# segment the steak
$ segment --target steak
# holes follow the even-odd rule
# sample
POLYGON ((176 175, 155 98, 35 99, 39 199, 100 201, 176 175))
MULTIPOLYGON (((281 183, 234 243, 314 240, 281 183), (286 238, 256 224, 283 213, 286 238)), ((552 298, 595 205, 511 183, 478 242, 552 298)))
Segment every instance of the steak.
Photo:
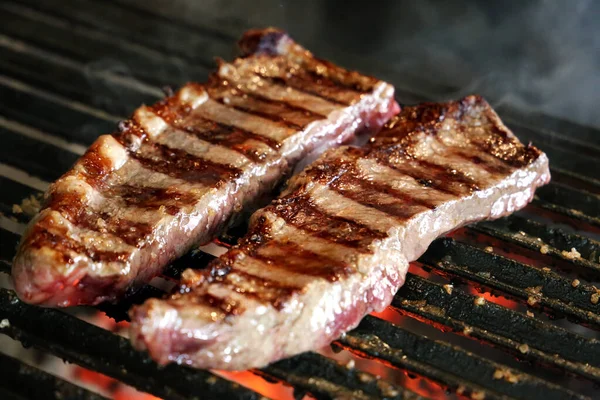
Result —
POLYGON ((322 347, 357 325, 367 313, 384 310, 404 281, 410 261, 417 259, 435 238, 462 225, 478 220, 499 218, 523 207, 532 199, 535 189, 550 180, 547 156, 534 147, 522 145, 481 97, 471 96, 458 101, 407 107, 362 148, 344 146, 327 152, 290 181, 288 187, 279 198, 252 216, 249 233, 205 270, 184 270, 180 290, 165 299, 151 299, 133 309, 130 337, 137 349, 147 349, 152 357, 160 363, 175 362, 201 368, 237 370, 264 366, 279 359, 322 347))
POLYGON ((315 149, 346 142, 362 128, 379 129, 398 109, 392 85, 317 59, 281 31, 268 29, 247 32, 239 42, 244 55, 230 63, 220 61, 218 69, 205 84, 190 83, 155 105, 139 107, 128 121, 121 122, 119 132, 99 137, 73 168, 52 185, 46 194, 44 207, 28 226, 13 264, 13 280, 19 297, 26 302, 49 306, 69 306, 115 300, 160 273, 164 267, 196 245, 210 241, 230 223, 232 214, 257 207, 299 160, 315 149))

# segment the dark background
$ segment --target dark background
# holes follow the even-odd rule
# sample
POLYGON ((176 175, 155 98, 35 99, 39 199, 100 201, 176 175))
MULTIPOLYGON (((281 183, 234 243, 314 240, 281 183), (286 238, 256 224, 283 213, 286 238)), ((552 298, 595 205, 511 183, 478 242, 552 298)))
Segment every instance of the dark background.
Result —
MULTIPOLYGON (((600 126, 600 115, 597 111, 600 98, 600 2, 585 0, 431 1, 357 0, 343 1, 260 0, 256 1, 230 0, 172 0, 124 0, 177 20, 235 38, 249 27, 275 26, 288 30, 292 36, 319 56, 391 81, 394 85, 437 99, 455 97, 474 92, 485 95, 494 105, 512 104, 523 110, 536 110, 584 124, 600 126)), ((236 53, 232 46, 212 54, 229 58, 236 53)), ((161 35, 158 30, 147 34, 161 35)))

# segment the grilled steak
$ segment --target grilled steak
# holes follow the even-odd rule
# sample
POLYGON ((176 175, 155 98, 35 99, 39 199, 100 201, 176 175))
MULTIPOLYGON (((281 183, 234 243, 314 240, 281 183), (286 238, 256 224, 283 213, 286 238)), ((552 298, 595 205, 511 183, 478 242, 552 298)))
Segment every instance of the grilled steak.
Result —
POLYGON ((239 43, 245 55, 231 63, 221 62, 217 71, 206 84, 187 84, 174 95, 150 107, 141 106, 129 120, 122 123, 117 133, 100 137, 72 169, 50 187, 44 208, 27 229, 13 264, 13 278, 18 295, 26 302, 52 306, 92 304, 115 299, 159 273, 163 267, 195 245, 209 241, 227 225, 231 215, 250 206, 273 188, 300 159, 315 148, 341 143, 363 128, 379 129, 398 109, 390 85, 317 59, 279 30, 269 29, 247 32, 239 43))
POLYGON ((253 214, 249 232, 238 244, 201 271, 184 271, 181 289, 167 299, 151 299, 132 310, 131 338, 137 349, 145 349, 160 363, 177 362, 197 367, 237 370, 263 366, 278 359, 324 346, 358 324, 367 313, 384 309, 403 282, 410 262, 422 254, 434 238, 469 222, 500 217, 525 206, 533 197, 535 189, 550 180, 547 156, 534 147, 521 144, 483 99, 472 95, 460 101, 407 107, 363 148, 344 146, 328 152, 291 180, 288 188, 275 202, 253 214))

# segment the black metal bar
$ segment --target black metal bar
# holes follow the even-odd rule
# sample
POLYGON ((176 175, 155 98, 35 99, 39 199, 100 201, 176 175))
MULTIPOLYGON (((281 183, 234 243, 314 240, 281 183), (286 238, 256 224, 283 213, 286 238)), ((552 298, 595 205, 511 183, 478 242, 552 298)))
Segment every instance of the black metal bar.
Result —
POLYGON ((593 287, 575 282, 549 270, 548 271, 512 260, 451 239, 440 239, 433 243, 419 261, 452 278, 458 276, 492 289, 497 289, 518 298, 532 306, 539 306, 550 310, 554 316, 566 316, 576 322, 584 323, 591 326, 600 327, 600 304, 594 304, 591 299, 598 294, 593 287))
POLYGON ((551 183, 536 190, 536 199, 534 204, 551 211, 567 215, 567 216, 584 221, 600 227, 600 196, 581 190, 575 189, 565 185, 557 183, 551 183))
POLYGON ((165 12, 161 12, 155 9, 150 3, 144 2, 134 2, 119 0, 108 0, 112 3, 122 8, 138 14, 145 18, 155 18, 169 24, 175 25, 203 35, 209 35, 232 41, 239 39, 239 37, 231 33, 232 29, 244 29, 249 21, 243 19, 234 19, 228 18, 227 23, 223 20, 211 21, 211 26, 209 27, 202 21, 192 23, 180 18, 173 18, 165 12))
POLYGON ((598 261, 600 254, 600 243, 586 237, 566 232, 558 228, 549 227, 543 224, 515 215, 514 215, 491 222, 482 222, 470 227, 474 230, 504 241, 516 244, 529 249, 549 255, 562 261, 573 264, 592 274, 600 275, 600 265, 598 261), (573 247, 581 254, 580 258, 572 251, 573 247))
POLYGON ((18 90, 13 87, 7 86, 0 83, 0 97, 2 101, 0 105, 0 113, 14 120, 65 139, 71 142, 89 145, 101 134, 110 133, 116 129, 116 123, 81 110, 71 108, 30 92, 18 90))
POLYGON ((600 383, 600 341, 588 339, 554 325, 495 304, 478 297, 466 293, 456 288, 449 293, 443 286, 414 275, 409 274, 404 285, 397 294, 392 303, 392 307, 421 319, 431 321, 448 327, 459 333, 483 340, 506 349, 518 357, 556 366, 600 383))
POLYGON ((0 228, 0 261, 5 263, 3 267, 4 271, 10 271, 9 265, 15 255, 16 247, 20 238, 20 236, 4 229, 0 228))
POLYGON ((600 145, 597 146, 592 143, 580 141, 570 136, 565 136, 551 132, 538 129, 520 124, 517 122, 509 121, 511 122, 506 122, 508 127, 518 136, 521 141, 525 143, 529 141, 533 142, 537 146, 541 148, 546 145, 551 146, 554 148, 559 148, 593 157, 595 157, 600 151, 600 145))
POLYGON ((154 15, 129 9, 109 1, 79 0, 52 0, 41 2, 30 0, 17 0, 37 10, 75 22, 106 33, 126 38, 135 42, 166 53, 176 55, 197 65, 202 65, 212 69, 215 65, 213 57, 231 58, 236 52, 234 43, 237 38, 214 31, 202 28, 202 26, 187 27, 177 23, 173 23, 154 15))
POLYGON ((540 398, 549 399, 584 398, 584 397, 539 378, 514 370, 468 352, 460 348, 407 331, 390 323, 367 315, 356 329, 348 333, 336 342, 349 351, 368 357, 378 359, 397 367, 437 381, 455 392, 458 388, 466 396, 489 399, 520 398, 527 399, 540 398), (511 383, 509 377, 514 375, 518 377, 511 383))
POLYGON ((516 123, 522 126, 537 130, 543 133, 548 133, 558 135, 569 138, 574 138, 581 142, 588 143, 600 146, 600 140, 599 129, 568 121, 555 117, 550 116, 535 112, 530 112, 524 111, 509 105, 502 105, 496 108, 504 121, 511 123, 516 123))
POLYGON ((423 398, 408 390, 398 387, 370 374, 356 370, 354 367, 347 367, 323 356, 313 353, 306 353, 277 362, 256 372, 270 379, 276 378, 294 386, 296 392, 304 391, 318 399, 335 399, 339 398, 360 400, 365 399, 391 399, 418 400, 423 398))
POLYGON ((0 288, 0 320, 8 320, 0 328, 0 332, 29 345, 41 348, 69 361, 105 374, 156 396, 172 399, 208 398, 213 399, 233 398, 242 399, 258 399, 259 395, 249 390, 203 370, 197 370, 175 365, 159 367, 145 353, 134 350, 128 340, 87 323, 72 316, 53 309, 46 309, 28 305, 19 301, 14 293, 0 288))
MULTIPOLYGON (((306 353, 301 355, 275 363, 263 369, 254 372, 267 378, 281 380, 293 386, 296 391, 307 391, 319 399, 338 398, 343 395, 347 398, 365 399, 382 398, 415 400, 421 398, 413 393, 367 374, 351 368, 347 368, 325 357, 311 353, 306 353)), ((147 285, 117 304, 102 304, 96 307, 117 321, 128 320, 127 310, 134 304, 139 304, 151 297, 160 297, 165 293, 151 286, 147 285)), ((0 267, 0 272, 8 273, 8 263, 4 268, 0 267)), ((17 235, 9 240, 14 241, 18 239, 17 235)), ((206 255, 206 259, 213 256, 206 255)), ((0 299, 0 310, 2 305, 0 299)))
POLYGON ((171 55, 166 55, 161 52, 133 43, 122 37, 118 40, 112 35, 80 25, 70 23, 59 18, 44 14, 20 5, 5 3, 0 3, 0 31, 6 35, 34 44, 74 59, 84 63, 93 63, 103 59, 110 66, 117 66, 143 81, 154 84, 159 87, 166 85, 178 86, 189 80, 204 80, 209 71, 200 65, 191 65, 186 61, 171 55))
POLYGON ((20 134, 12 132, 3 127, 0 127, 0 142, 3 144, 0 147, 0 160, 5 163, 23 170, 30 174, 49 181, 54 181, 68 170, 75 162, 79 156, 76 154, 47 143, 42 142, 20 134))
POLYGON ((77 386, 60 378, 54 376, 36 368, 23 363, 16 359, 0 353, 0 368, 2 371, 2 384, 0 391, 7 395, 13 395, 24 398, 31 399, 53 399, 57 400, 70 399, 95 400, 106 399, 104 397, 77 386))
POLYGON ((0 48, 0 72, 10 77, 30 84, 52 93, 56 93, 115 115, 122 116, 129 116, 135 108, 142 104, 152 104, 157 97, 135 88, 134 83, 125 84, 126 78, 116 79, 109 79, 106 72, 118 74, 118 71, 111 71, 110 66, 102 67, 87 66, 75 61, 58 62, 56 58, 48 57, 46 52, 20 42, 15 42, 15 49, 7 47, 0 48))
MULTIPOLYGON (((585 154, 571 149, 567 149, 556 144, 541 143, 535 142, 536 146, 545 152, 551 161, 551 170, 556 169, 567 172, 572 175, 580 177, 580 179, 589 180, 594 182, 598 182, 598 177, 596 173, 597 158, 585 154)), ((520 132, 516 131, 516 133, 518 137, 520 132)))

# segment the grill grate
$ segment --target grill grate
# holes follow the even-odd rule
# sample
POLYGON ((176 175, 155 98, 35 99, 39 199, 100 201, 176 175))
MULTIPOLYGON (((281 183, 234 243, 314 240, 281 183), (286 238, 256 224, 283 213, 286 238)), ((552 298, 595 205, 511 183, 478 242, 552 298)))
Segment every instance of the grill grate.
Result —
MULTIPOLYGON (((436 241, 415 266, 385 316, 367 316, 359 327, 334 343, 358 361, 368 359, 382 371, 399 371, 419 376, 453 393, 474 398, 585 398, 595 392, 591 385, 600 384, 600 348, 596 332, 600 327, 600 306, 594 282, 600 281, 600 230, 600 181, 595 173, 600 147, 599 131, 503 106, 498 110, 506 123, 524 140, 532 140, 550 156, 554 181, 537 192, 534 202, 526 210, 499 221, 481 223, 436 241), (490 296, 482 303, 475 288, 510 298, 514 304, 500 305, 490 296), (542 315, 533 316, 528 309, 541 310, 556 322, 542 315), (579 378, 569 384, 564 375, 579 378), (571 326, 562 317, 581 325, 571 326), (572 247, 581 255, 574 258, 572 247), (574 284, 576 276, 584 282, 574 284)), ((0 222, 0 271, 8 274, 18 238, 29 216, 13 212, 13 205, 42 192, 50 182, 59 177, 100 133, 111 132, 116 122, 140 104, 156 101, 164 84, 179 85, 189 80, 204 80, 213 63, 212 56, 233 57, 236 31, 248 28, 231 20, 216 29, 208 20, 192 26, 156 14, 147 6, 140 8, 132 1, 67 0, 63 1, 8 0, 0 3, 0 222)), ((62 311, 32 307, 18 301, 11 290, 0 289, 0 331, 10 337, 153 394, 167 398, 223 398, 260 399, 260 394, 216 373, 172 365, 161 369, 144 354, 134 351, 126 339, 62 311)), ((375 399, 379 398, 418 399, 431 393, 402 387, 407 381, 392 374, 387 381, 360 370, 368 364, 343 365, 326 354, 306 353, 248 373, 293 387, 295 397, 375 399)), ((11 374, 0 386, 0 392, 18 398, 69 397, 96 399, 101 397, 0 353, 0 365, 11 374)), ((117 321, 126 320, 128 307, 164 293, 149 284, 119 304, 97 307, 117 321)), ((164 272, 167 279, 177 278, 185 266, 203 267, 213 256, 197 252, 186 256, 164 272)), ((426 97, 408 90, 398 92, 399 101, 416 102, 426 97)))

